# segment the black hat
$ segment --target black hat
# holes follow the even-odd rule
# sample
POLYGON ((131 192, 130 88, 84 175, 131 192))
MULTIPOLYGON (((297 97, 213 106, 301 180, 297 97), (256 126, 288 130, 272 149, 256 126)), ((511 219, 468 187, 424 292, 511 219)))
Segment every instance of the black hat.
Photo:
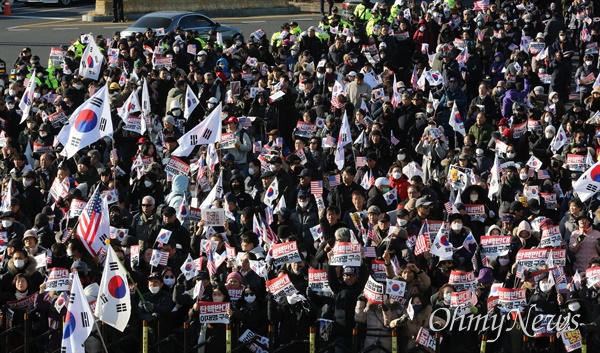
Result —
POLYGON ((269 177, 275 177, 275 173, 274 173, 271 171, 265 171, 263 174, 262 172, 261 179, 271 178, 269 177))
POLYGON ((171 216, 175 215, 176 213, 176 212, 175 208, 171 207, 172 206, 167 206, 162 209, 162 215, 171 216))
POLYGON ((78 160, 78 164, 82 164, 89 168, 90 166, 91 168, 91 159, 90 157, 86 155, 87 156, 83 156, 78 160))
POLYGON ((370 159, 376 161, 378 160, 377 155, 375 152, 371 152, 366 155, 366 159, 370 159))
POLYGON ((22 249, 24 246, 24 244, 22 240, 18 238, 12 238, 8 243, 8 247, 12 247, 15 249, 22 249))
POLYGON ((311 176, 311 174, 309 170, 308 169, 303 169, 300 173, 299 175, 300 177, 304 177, 311 176))
POLYGON ((381 213, 379 216, 378 221, 381 222, 390 222, 390 218, 389 214, 385 213, 381 213))
POLYGON ((7 211, 5 212, 0 215, 0 219, 9 218, 14 218, 15 216, 15 214, 14 213, 10 211, 7 211))
POLYGON ((525 209, 524 205, 521 202, 517 201, 513 201, 510 205, 510 211, 513 212, 521 211, 525 209))
POLYGON ((297 198, 310 198, 311 194, 309 192, 302 190, 298 192, 298 194, 297 198))
POLYGON ((162 277, 159 273, 155 272, 148 276, 148 281, 154 280, 158 280, 162 282, 163 282, 163 278, 162 277))
POLYGON ((463 219, 461 214, 459 213, 453 213, 448 216, 448 222, 450 222, 450 223, 457 219, 462 221, 463 219))
POLYGON ((210 279, 210 275, 209 275, 208 271, 199 271, 196 275, 196 279, 204 280, 205 279, 210 279))
POLYGON ((126 235, 121 242, 121 246, 126 247, 128 247, 133 246, 138 244, 138 242, 136 238, 130 235, 126 235))
POLYGON ((25 171, 22 176, 24 178, 31 178, 35 179, 36 178, 36 174, 35 171, 34 171, 30 169, 30 170, 25 171))

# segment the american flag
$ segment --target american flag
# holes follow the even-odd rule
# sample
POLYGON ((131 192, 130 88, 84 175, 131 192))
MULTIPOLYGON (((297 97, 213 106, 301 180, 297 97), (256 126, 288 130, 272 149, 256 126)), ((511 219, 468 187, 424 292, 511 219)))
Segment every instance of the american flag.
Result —
POLYGON ((395 137, 393 131, 391 131, 391 141, 393 145, 397 145, 400 141, 395 137))
POLYGON ((194 260, 194 262, 197 272, 202 271, 202 258, 198 258, 194 260))
POLYGON ((446 213, 449 215, 452 213, 452 209, 453 203, 452 203, 449 201, 444 204, 444 205, 446 213))
POLYGON ((52 253, 51 249, 47 249, 46 258, 46 265, 51 265, 52 263, 52 253))
POLYGON ((274 244, 279 243, 279 241, 276 235, 273 231, 271 227, 268 225, 263 217, 261 217, 261 220, 265 233, 264 235, 269 243, 273 243, 274 244))
POLYGON ((359 168, 365 165, 366 163, 366 157, 364 156, 357 156, 356 159, 356 167, 359 168))
POLYGON ((328 176, 328 179, 330 188, 333 188, 339 185, 340 185, 341 181, 340 180, 340 176, 341 175, 338 174, 334 175, 328 176))
POLYGON ((417 69, 415 65, 414 67, 411 78, 411 84, 414 91, 416 91, 418 87, 417 86, 417 82, 418 80, 417 69))
POLYGON ((477 243, 472 233, 469 233, 469 234, 465 239, 463 242, 462 246, 470 252, 475 252, 470 250, 470 244, 477 245, 477 243))
POLYGON ((319 181, 311 181, 311 187, 310 189, 312 194, 316 195, 317 194, 323 194, 323 181, 321 180, 317 180, 319 181))
POLYGON ((151 260, 150 261, 150 265, 154 267, 162 266, 166 266, 168 261, 168 252, 164 251, 162 251, 159 249, 153 249, 152 252, 151 260))
POLYGON ((115 161, 119 158, 118 157, 117 149, 113 148, 111 151, 110 155, 110 159, 114 161, 115 161))
POLYGON ((538 170, 537 176, 538 174, 538 180, 550 179, 550 175, 548 171, 546 170, 538 170))
POLYGON ((365 257, 370 258, 374 258, 378 257, 376 255, 375 247, 371 246, 365 246, 364 248, 363 246, 364 255, 365 257))
POLYGON ((583 28, 580 34, 581 40, 583 42, 589 42, 591 39, 591 35, 588 29, 586 24, 584 22, 583 27, 583 28))
POLYGON ((376 238, 375 232, 372 226, 370 224, 369 227, 367 234, 368 238, 372 240, 372 241, 375 245, 379 245, 379 239, 376 238))
POLYGON ((253 144, 253 153, 260 153, 262 149, 262 145, 261 141, 255 141, 253 144))
MULTIPOLYGON (((94 250, 92 244, 98 241, 97 237, 100 235, 99 228, 102 222, 102 200, 100 191, 97 187, 92 196, 84 208, 80 217, 77 229, 77 234, 83 242, 87 249, 93 256, 97 255, 98 251, 94 250)), ((100 239, 103 243, 105 239, 100 239)), ((108 234, 104 235, 108 237, 108 234)))
POLYGON ((325 142, 326 146, 333 147, 337 146, 336 145, 336 141, 335 137, 331 136, 332 135, 327 135, 325 142))
POLYGON ((575 288, 575 290, 579 290, 581 287, 581 280, 582 282, 581 276, 578 271, 577 269, 576 272, 572 278, 572 282, 575 288))
POLYGON ((372 170, 370 170, 369 183, 369 188, 373 186, 374 184, 375 186, 375 180, 372 170))
POLYGON ((422 225, 422 227, 417 238, 417 239, 414 252, 415 256, 417 256, 429 250, 429 244, 430 242, 428 230, 428 222, 425 220, 422 225))
POLYGON ((480 1, 475 1, 474 4, 473 10, 476 11, 487 11, 487 10, 489 7, 489 0, 482 0, 480 1))
POLYGON ((217 271, 216 265, 215 263, 213 251, 216 250, 216 244, 211 243, 207 243, 206 249, 207 261, 207 269, 211 277, 215 275, 217 271))

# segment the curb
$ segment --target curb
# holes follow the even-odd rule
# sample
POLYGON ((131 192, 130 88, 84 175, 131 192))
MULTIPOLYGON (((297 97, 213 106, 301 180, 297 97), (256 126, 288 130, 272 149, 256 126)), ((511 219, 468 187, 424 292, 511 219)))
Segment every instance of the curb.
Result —
MULTIPOLYGON (((274 15, 278 15, 299 14, 301 11, 301 7, 291 5, 286 7, 266 8, 237 9, 235 10, 212 10, 202 11, 203 14, 211 18, 224 17, 236 17, 274 15)), ((82 22, 110 22, 114 19, 112 15, 97 15, 92 12, 82 15, 82 22)), ((135 21, 147 13, 136 13, 134 14, 126 14, 127 21, 135 21)))

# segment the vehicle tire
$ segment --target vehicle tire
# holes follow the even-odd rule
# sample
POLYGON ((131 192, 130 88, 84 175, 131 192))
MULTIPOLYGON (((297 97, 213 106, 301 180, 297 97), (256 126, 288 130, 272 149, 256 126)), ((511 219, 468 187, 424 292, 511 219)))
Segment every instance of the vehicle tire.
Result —
POLYGON ((68 6, 72 4, 72 0, 59 0, 59 4, 62 6, 68 6))

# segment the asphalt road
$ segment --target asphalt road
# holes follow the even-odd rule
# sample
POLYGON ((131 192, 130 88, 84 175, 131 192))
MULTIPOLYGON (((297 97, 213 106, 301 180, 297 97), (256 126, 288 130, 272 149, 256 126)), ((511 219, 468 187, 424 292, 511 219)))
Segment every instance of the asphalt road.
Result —
MULTIPOLYGON (((21 2, 11 7, 13 16, 0 16, 0 58, 6 62, 7 66, 11 67, 23 47, 31 47, 34 54, 40 55, 42 63, 46 63, 52 46, 67 44, 80 35, 85 33, 102 34, 105 38, 112 35, 114 31, 126 29, 133 22, 121 23, 90 23, 81 21, 81 15, 94 9, 94 5, 88 1, 67 8, 47 5, 31 6, 24 6, 21 2)), ((290 21, 298 21, 300 27, 304 29, 311 25, 317 25, 320 18, 318 14, 298 14, 294 15, 264 16, 236 18, 213 18, 221 23, 241 29, 245 35, 261 28, 269 35, 278 29, 282 23, 290 21)))

